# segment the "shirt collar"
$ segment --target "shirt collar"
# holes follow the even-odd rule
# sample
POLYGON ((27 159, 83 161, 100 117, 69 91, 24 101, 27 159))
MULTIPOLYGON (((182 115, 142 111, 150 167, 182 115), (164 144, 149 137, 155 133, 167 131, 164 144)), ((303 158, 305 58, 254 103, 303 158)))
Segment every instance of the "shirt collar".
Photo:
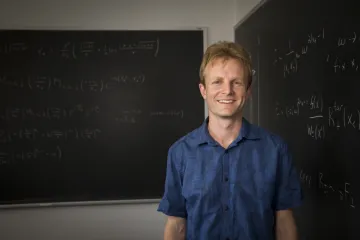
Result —
MULTIPOLYGON (((242 125, 238 136, 235 140, 234 142, 237 143, 243 139, 243 138, 246 139, 253 140, 261 138, 261 136, 259 132, 257 127, 248 122, 245 118, 242 118, 242 125)), ((207 117, 204 121, 199 130, 199 135, 197 138, 197 144, 204 144, 206 143, 212 145, 218 145, 218 143, 213 139, 209 133, 208 128, 209 117, 207 117)))

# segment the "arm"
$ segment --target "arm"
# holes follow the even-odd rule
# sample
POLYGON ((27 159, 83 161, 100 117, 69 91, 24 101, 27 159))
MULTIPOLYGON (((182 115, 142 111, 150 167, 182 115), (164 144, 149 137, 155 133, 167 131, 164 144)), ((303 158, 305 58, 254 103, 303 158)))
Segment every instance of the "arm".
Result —
POLYGON ((169 216, 167 219, 167 221, 165 227, 164 236, 164 240, 185 240, 186 232, 186 219, 179 217, 175 217, 169 216))
POLYGON ((167 220, 165 225, 164 234, 164 240, 185 240, 186 232, 186 223, 187 213, 186 208, 185 199, 182 194, 182 189, 181 158, 174 148, 175 147, 171 147, 168 154, 168 155, 165 184, 164 194, 159 204, 158 211, 163 213, 167 216, 167 220))
POLYGON ((298 235, 296 227, 295 220, 293 216, 292 210, 281 210, 276 212, 276 240, 298 240, 298 235))
POLYGON ((292 157, 290 153, 286 144, 282 144, 280 148, 277 174, 276 187, 276 192, 274 202, 276 214, 275 217, 275 232, 277 240, 298 240, 298 234, 294 217, 292 209, 301 205, 303 197, 299 176, 292 161, 292 157))

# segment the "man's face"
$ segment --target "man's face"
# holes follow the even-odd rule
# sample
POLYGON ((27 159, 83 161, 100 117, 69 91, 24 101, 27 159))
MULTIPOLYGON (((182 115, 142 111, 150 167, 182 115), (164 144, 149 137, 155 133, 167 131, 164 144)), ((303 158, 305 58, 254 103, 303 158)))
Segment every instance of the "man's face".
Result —
POLYGON ((242 63, 234 59, 229 59, 225 61, 222 59, 215 59, 208 64, 204 71, 205 79, 205 87, 203 84, 199 84, 200 91, 208 106, 210 118, 212 116, 220 118, 234 118, 240 115, 246 100, 250 93, 250 91, 247 87, 247 82, 245 69, 242 63))

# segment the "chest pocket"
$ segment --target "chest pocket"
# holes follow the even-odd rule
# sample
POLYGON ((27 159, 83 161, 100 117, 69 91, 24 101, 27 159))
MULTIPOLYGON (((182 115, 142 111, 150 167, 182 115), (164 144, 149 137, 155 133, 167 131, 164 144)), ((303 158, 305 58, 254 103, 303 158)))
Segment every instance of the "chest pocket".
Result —
POLYGON ((196 208, 197 211, 196 214, 204 214, 218 211, 221 207, 221 175, 222 167, 217 165, 218 159, 194 159, 187 167, 184 173, 182 193, 185 199, 186 199, 188 214, 192 214, 194 212, 192 210, 196 208))
POLYGON ((196 202, 202 195, 205 190, 205 186, 206 184, 204 180, 204 175, 200 172, 194 170, 196 169, 191 169, 193 170, 187 171, 185 172, 183 180, 183 184, 182 193, 185 198, 187 202, 192 203, 196 202))

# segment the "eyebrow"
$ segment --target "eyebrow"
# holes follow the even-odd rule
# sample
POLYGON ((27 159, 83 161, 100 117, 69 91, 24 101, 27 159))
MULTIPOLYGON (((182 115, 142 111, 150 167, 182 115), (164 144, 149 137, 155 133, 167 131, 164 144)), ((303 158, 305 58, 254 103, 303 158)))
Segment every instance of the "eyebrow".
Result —
MULTIPOLYGON (((244 81, 244 79, 240 78, 235 78, 231 79, 231 81, 244 81)), ((221 80, 222 82, 223 78, 221 77, 217 77, 211 81, 221 80)))

